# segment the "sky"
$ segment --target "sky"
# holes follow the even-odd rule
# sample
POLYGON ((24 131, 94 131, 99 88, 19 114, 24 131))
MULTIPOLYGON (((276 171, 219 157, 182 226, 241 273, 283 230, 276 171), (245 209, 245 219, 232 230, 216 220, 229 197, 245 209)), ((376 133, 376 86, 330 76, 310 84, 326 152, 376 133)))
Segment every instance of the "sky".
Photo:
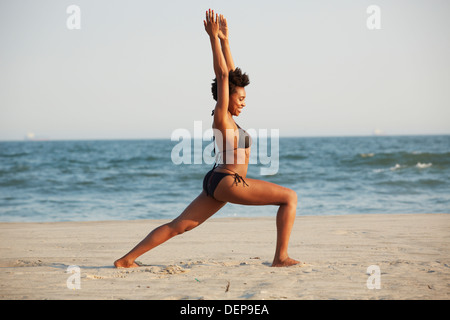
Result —
POLYGON ((91 1, 71 0, 0 0, 0 140, 22 140, 30 132, 37 138, 56 140, 73 139, 128 139, 169 138, 175 130, 182 128, 194 132, 194 121, 202 121, 204 130, 211 128, 211 112, 215 104, 209 87, 214 76, 210 43, 203 24, 206 9, 211 8, 227 17, 230 33, 230 44, 235 64, 249 75, 251 84, 247 87, 247 106, 236 121, 245 129, 279 129, 280 136, 336 136, 385 134, 389 135, 450 134, 450 2, 446 0, 374 0, 268 1, 224 0, 160 1, 130 0, 126 1, 102 0, 91 1), (67 21, 74 21, 73 11, 66 12, 70 4, 80 8, 79 29, 68 28, 67 21), (379 9, 377 14, 366 9, 375 4, 379 9), (376 25, 375 29, 368 27, 368 21, 376 25))

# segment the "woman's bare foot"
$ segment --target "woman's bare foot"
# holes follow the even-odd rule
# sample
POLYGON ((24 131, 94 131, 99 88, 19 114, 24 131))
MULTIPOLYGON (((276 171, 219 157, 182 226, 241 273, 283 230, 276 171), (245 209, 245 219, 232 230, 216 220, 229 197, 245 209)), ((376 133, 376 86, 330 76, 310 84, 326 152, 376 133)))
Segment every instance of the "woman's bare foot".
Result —
POLYGON ((114 266, 117 268, 132 268, 139 267, 139 264, 133 261, 131 263, 123 258, 122 258, 120 259, 119 259, 114 262, 114 266))
POLYGON ((302 263, 299 261, 295 260, 288 257, 286 259, 282 260, 274 259, 273 264, 272 262, 272 267, 286 267, 296 265, 302 263))

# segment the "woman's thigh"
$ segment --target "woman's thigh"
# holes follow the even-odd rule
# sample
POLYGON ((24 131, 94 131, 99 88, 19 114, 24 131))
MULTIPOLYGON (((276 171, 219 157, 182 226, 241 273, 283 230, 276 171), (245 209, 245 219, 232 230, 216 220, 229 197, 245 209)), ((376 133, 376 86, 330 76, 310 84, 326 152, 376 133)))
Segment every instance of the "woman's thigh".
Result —
POLYGON ((185 231, 189 230, 199 225, 209 218, 224 206, 226 202, 219 201, 208 196, 203 190, 199 196, 190 203, 178 217, 171 222, 173 227, 185 231))
POLYGON ((220 201, 224 201, 237 204, 252 205, 281 205, 297 199, 296 193, 291 189, 266 181, 248 178, 244 178, 248 185, 245 185, 241 182, 236 185, 233 176, 227 176, 222 179, 218 185, 214 193, 214 198, 220 201))

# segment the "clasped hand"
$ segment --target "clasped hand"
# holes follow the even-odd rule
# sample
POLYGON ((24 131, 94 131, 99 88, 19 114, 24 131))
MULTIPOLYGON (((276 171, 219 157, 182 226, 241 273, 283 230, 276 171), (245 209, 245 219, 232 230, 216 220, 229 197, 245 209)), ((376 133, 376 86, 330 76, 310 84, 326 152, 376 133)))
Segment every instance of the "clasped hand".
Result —
POLYGON ((210 37, 218 37, 222 40, 224 40, 228 39, 228 29, 227 22, 223 15, 214 14, 214 10, 210 9, 206 11, 206 20, 202 21, 204 22, 205 30, 210 37))

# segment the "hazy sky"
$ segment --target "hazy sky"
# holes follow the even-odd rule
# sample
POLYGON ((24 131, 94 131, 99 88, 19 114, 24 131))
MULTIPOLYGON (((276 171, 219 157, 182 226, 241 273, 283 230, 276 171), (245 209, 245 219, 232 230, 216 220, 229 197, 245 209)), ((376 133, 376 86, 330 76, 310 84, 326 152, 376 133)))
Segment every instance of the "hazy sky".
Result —
POLYGON ((170 138, 172 132, 180 127, 193 131, 194 121, 203 121, 205 131, 211 124, 211 111, 214 107, 209 84, 214 77, 210 44, 202 22, 206 8, 212 8, 226 16, 230 30, 230 43, 236 65, 249 74, 251 83, 247 90, 247 107, 236 121, 244 128, 280 129, 280 136, 369 135, 377 129, 389 134, 450 134, 450 0, 342 1, 330 0, 224 1, 180 1, 42 0, 0 0, 0 140, 23 139, 28 132, 50 139, 170 138), (81 29, 68 30, 66 23, 70 15, 65 10, 72 4, 79 5, 81 29), (365 12, 370 5, 380 6, 380 29, 369 30, 366 23, 371 14, 365 12))

